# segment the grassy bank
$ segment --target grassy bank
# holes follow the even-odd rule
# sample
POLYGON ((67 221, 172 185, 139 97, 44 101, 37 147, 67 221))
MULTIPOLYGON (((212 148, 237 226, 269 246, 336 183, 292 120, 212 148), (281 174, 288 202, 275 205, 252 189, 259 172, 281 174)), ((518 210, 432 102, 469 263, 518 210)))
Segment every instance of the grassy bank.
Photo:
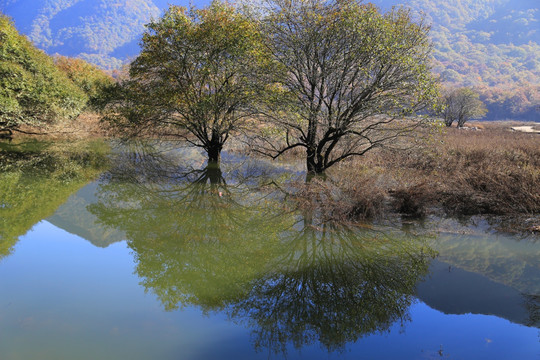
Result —
MULTIPOLYGON (((511 131, 512 127, 525 124, 514 122, 484 122, 469 124, 479 130, 446 128, 439 132, 422 134, 427 141, 420 141, 407 150, 378 149, 367 154, 339 164, 329 170, 325 180, 315 179, 308 184, 299 183, 295 198, 301 206, 317 210, 323 219, 357 222, 366 219, 383 218, 393 213, 413 218, 434 214, 446 216, 494 215, 521 219, 511 224, 526 230, 540 231, 540 134, 511 131)), ((112 135, 99 122, 99 116, 87 114, 68 124, 59 124, 44 130, 38 138, 98 138, 112 135)), ((304 152, 288 153, 286 159, 302 159, 304 152)), ((248 151, 233 141, 229 151, 248 151)))
POLYGON ((381 149, 339 165, 330 171, 326 181, 313 181, 309 184, 301 187, 298 198, 305 206, 319 206, 325 218, 355 221, 367 218, 383 217, 391 212, 410 217, 420 217, 431 214, 458 216, 481 215, 495 215, 526 218, 536 217, 536 222, 522 224, 525 229, 539 231, 538 216, 540 212, 540 135, 510 131, 510 123, 481 123, 481 130, 445 129, 439 134, 431 135, 428 142, 408 150, 395 150, 381 149))
POLYGON ((102 123, 100 115, 90 112, 86 112, 81 114, 75 119, 58 120, 47 124, 42 124, 39 126, 32 126, 24 125, 20 127, 21 133, 15 133, 15 138, 31 138, 47 140, 55 139, 68 140, 91 139, 110 137, 116 136, 109 128, 102 123))

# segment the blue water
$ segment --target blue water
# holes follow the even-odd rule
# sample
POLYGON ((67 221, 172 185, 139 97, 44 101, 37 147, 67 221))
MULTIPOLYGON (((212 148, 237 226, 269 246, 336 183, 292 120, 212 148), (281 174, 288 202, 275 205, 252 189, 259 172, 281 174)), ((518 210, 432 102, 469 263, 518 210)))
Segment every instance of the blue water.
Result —
POLYGON ((15 153, 13 163, 0 172, 0 287, 0 360, 119 359, 462 359, 540 360, 540 237, 497 233, 484 219, 461 220, 430 218, 423 222, 381 221, 354 227, 320 220, 315 201, 311 208, 297 208, 282 194, 290 179, 300 175, 293 164, 276 164, 226 153, 221 169, 205 166, 199 153, 172 150, 148 153, 146 148, 119 147, 108 163, 93 146, 90 157, 78 156, 84 144, 74 144, 71 150, 44 152, 15 153))
POLYGON ((270 358, 341 359, 540 359, 539 329, 514 323, 494 315, 446 314, 431 308, 418 299, 409 308, 410 320, 393 324, 387 332, 371 334, 334 352, 329 352, 316 341, 299 349, 288 343, 285 353, 275 353, 265 347, 255 352, 251 330, 239 319, 230 319, 228 315, 220 311, 204 313, 197 306, 188 306, 166 313, 155 295, 145 292, 135 271, 134 255, 123 240, 104 248, 98 248, 81 238, 56 227, 46 220, 34 225, 32 230, 20 238, 11 255, 0 262, 0 359, 266 359, 270 358))

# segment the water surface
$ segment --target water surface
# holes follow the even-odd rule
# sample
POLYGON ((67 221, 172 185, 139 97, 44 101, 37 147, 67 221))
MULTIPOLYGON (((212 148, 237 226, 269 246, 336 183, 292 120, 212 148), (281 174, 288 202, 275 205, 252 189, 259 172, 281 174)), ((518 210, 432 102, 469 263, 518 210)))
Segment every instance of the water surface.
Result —
MULTIPOLYGON (((173 150, 172 144, 135 144, 112 147, 109 162, 98 156, 83 156, 90 148, 93 155, 101 145, 80 145, 59 151, 48 145, 31 144, 4 162, 0 188, 0 359, 217 359, 295 358, 310 359, 540 359, 540 242, 535 238, 489 232, 484 224, 463 224, 453 220, 430 219, 425 224, 391 223, 348 226, 321 222, 316 209, 299 211, 288 199, 287 182, 301 175, 297 167, 225 154, 221 168, 207 167, 201 155, 190 149, 173 150)), ((17 151, 11 144, 2 151, 17 151)))

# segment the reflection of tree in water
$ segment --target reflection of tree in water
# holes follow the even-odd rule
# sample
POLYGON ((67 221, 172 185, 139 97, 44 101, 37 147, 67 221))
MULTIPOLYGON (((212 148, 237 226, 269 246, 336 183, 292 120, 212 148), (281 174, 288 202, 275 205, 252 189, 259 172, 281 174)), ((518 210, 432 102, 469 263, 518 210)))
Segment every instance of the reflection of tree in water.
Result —
POLYGON ((198 170, 179 165, 176 159, 165 156, 147 155, 138 150, 138 154, 127 154, 122 156, 117 167, 113 168, 106 177, 106 181, 99 188, 99 202, 89 208, 103 224, 126 231, 128 244, 134 251, 137 263, 137 273, 146 289, 154 291, 169 311, 182 305, 195 304, 205 309, 220 307, 246 293, 249 280, 262 270, 260 264, 271 250, 267 245, 277 243, 267 238, 278 235, 273 229, 283 220, 271 212, 263 200, 256 206, 242 205, 253 195, 237 180, 250 178, 245 173, 234 179, 235 186, 227 186, 220 168, 210 167, 198 170))
POLYGON ((94 142, 68 143, 56 142, 25 141, 18 143, 12 143, 0 142, 0 259, 11 254, 13 247, 17 242, 19 237, 23 235, 37 223, 51 215, 75 192, 99 175, 105 168, 107 163, 105 154, 110 150, 104 143, 98 141, 94 142))
POLYGON ((100 201, 90 209, 106 224, 126 231, 129 246, 134 250, 137 264, 136 271, 146 289, 155 293, 168 310, 187 305, 197 305, 205 311, 224 310, 236 321, 245 322, 253 328, 258 348, 267 347, 279 353, 291 342, 298 347, 318 341, 331 350, 338 349, 366 334, 387 330, 395 321, 405 321, 417 282, 426 274, 431 253, 418 241, 411 239, 397 239, 376 230, 354 230, 331 224, 317 224, 310 216, 286 212, 272 200, 262 201, 263 194, 254 197, 254 192, 238 186, 228 187, 219 169, 207 168, 200 171, 184 172, 183 176, 169 174, 161 178, 125 182, 116 180, 130 178, 128 174, 119 175, 112 172, 107 183, 101 185, 100 201))
POLYGON ((329 350, 337 350, 365 335, 388 330, 392 324, 398 321, 405 322, 408 318, 407 311, 413 300, 416 283, 427 273, 431 252, 413 240, 397 239, 372 230, 355 231, 342 226, 327 224, 315 227, 304 217, 304 226, 298 231, 290 231, 282 240, 282 252, 272 260, 271 270, 253 282, 248 296, 231 306, 233 317, 245 318, 255 330, 257 347, 266 347, 276 352, 283 352, 290 341, 297 347, 318 341, 329 350))

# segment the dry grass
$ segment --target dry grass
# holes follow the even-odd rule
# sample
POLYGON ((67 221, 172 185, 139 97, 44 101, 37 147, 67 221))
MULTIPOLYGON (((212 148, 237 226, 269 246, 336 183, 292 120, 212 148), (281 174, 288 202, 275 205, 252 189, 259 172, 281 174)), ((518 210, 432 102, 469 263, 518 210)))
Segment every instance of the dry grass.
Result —
POLYGON ((540 138, 537 134, 515 133, 500 129, 490 129, 485 131, 462 134, 458 130, 452 129, 446 136, 445 142, 439 151, 441 169, 431 176, 437 179, 440 184, 440 194, 439 199, 447 211, 467 215, 480 213, 497 214, 540 214, 540 138))
POLYGON ((385 176, 374 171, 364 172, 360 171, 354 174, 352 172, 342 173, 337 177, 330 179, 314 178, 308 183, 296 184, 299 191, 295 193, 295 200, 303 208, 317 211, 320 220, 325 221, 335 220, 342 221, 355 221, 359 219, 374 218, 384 214, 387 197, 386 190, 388 186, 380 182, 385 180, 385 176), (349 178, 350 174, 354 176, 354 179, 349 178))
POLYGON ((40 127, 31 127, 25 126, 21 127, 21 130, 29 134, 24 135, 25 138, 31 137, 53 139, 68 139, 72 140, 83 139, 91 139, 109 137, 114 134, 101 123, 101 115, 90 113, 83 113, 76 118, 63 120, 40 127))
POLYGON ((312 189, 303 191, 307 195, 317 193, 334 194, 325 198, 324 210, 329 216, 351 219, 381 216, 392 212, 414 217, 443 212, 452 216, 489 214, 511 216, 526 215, 527 217, 540 215, 540 135, 509 131, 510 123, 482 123, 483 130, 477 131, 450 128, 435 136, 427 144, 405 151, 382 149, 339 165, 328 174, 330 180, 309 185, 312 189))

